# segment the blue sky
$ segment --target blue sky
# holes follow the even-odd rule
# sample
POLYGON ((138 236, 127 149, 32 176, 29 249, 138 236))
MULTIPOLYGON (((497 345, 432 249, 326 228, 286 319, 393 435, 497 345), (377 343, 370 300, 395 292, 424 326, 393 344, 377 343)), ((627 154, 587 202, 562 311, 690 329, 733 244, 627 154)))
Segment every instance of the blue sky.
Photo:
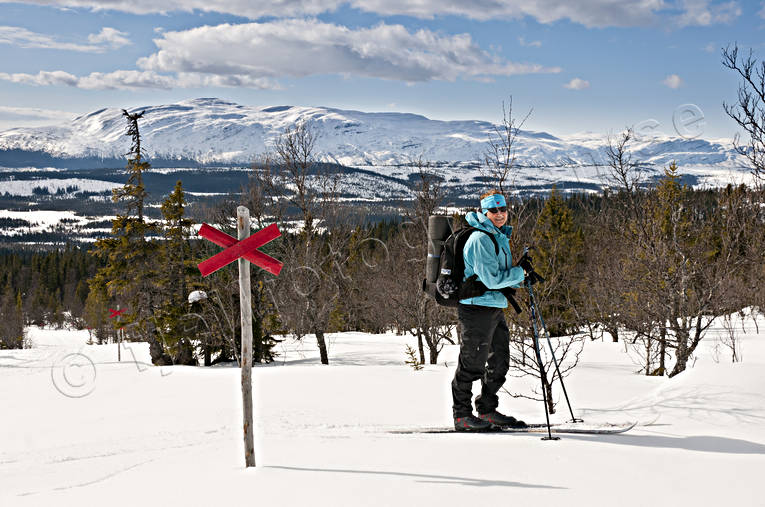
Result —
POLYGON ((0 3, 0 129, 58 123, 75 115, 107 107, 127 107, 167 103, 198 97, 218 97, 249 105, 284 105, 325 106, 366 111, 399 111, 419 113, 434 119, 501 120, 501 105, 512 96, 515 113, 520 116, 533 109, 525 127, 561 135, 587 131, 602 134, 655 119, 658 131, 673 135, 672 116, 682 104, 695 104, 704 115, 703 138, 732 137, 736 126, 722 111, 722 101, 735 101, 738 79, 720 64, 720 48, 736 42, 743 50, 753 49, 759 59, 765 58, 765 2, 736 0, 584 0, 578 1, 460 0, 281 0, 277 2, 234 0, 45 0, 0 3))

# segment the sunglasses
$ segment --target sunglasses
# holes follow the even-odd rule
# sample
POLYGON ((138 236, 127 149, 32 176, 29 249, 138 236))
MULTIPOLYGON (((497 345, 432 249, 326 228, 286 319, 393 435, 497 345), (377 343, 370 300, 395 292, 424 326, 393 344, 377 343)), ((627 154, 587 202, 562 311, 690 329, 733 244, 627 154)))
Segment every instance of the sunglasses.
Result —
POLYGON ((487 208, 487 211, 495 214, 499 212, 504 213, 508 212, 507 211, 507 207, 505 206, 501 206, 503 207, 499 207, 487 208))

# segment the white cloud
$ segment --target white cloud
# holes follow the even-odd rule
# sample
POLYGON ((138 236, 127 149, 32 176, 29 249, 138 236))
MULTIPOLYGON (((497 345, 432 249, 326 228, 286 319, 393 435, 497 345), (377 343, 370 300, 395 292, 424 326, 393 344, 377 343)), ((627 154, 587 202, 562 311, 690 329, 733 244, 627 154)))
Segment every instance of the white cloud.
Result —
POLYGON ((723 3, 712 5, 710 0, 682 0, 683 12, 677 17, 677 24, 682 27, 687 26, 709 26, 715 24, 728 24, 732 22, 741 15, 742 11, 740 7, 736 1, 730 1, 723 3))
POLYGON ((17 119, 55 120, 59 121, 64 120, 68 120, 74 118, 78 114, 70 112, 58 110, 52 110, 35 108, 0 106, 0 117, 6 118, 17 119))
POLYGON ((675 74, 671 74, 666 77, 662 82, 663 84, 672 89, 676 89, 683 85, 683 80, 679 76, 675 74))
POLYGON ((758 13, 759 17, 765 19, 765 2, 762 2, 762 7, 760 11, 758 13))
POLYGON ((715 53, 718 49, 717 45, 715 43, 709 42, 704 48, 705 51, 709 53, 715 53))
POLYGON ((99 45, 103 44, 111 48, 116 49, 131 44, 131 41, 126 37, 128 34, 110 27, 105 27, 97 34, 92 34, 88 36, 88 39, 91 44, 99 45))
POLYGON ((562 86, 566 88, 574 90, 582 90, 590 87, 590 82, 579 78, 573 78, 572 80, 562 86))
POLYGON ((58 86, 62 85, 69 86, 76 86, 78 81, 78 77, 63 71, 41 71, 37 74, 16 73, 12 74, 4 73, 0 72, 0 79, 14 83, 43 86, 58 86))
POLYGON ((37 74, 16 73, 14 74, 0 73, 0 80, 23 84, 41 86, 67 86, 85 89, 125 89, 148 88, 173 88, 174 78, 156 74, 152 72, 130 71, 118 71, 106 74, 95 72, 83 77, 79 77, 64 71, 42 71, 37 74))
POLYGON ((542 45, 541 41, 536 41, 526 42, 525 38, 521 35, 518 39, 521 46, 536 47, 541 47, 542 45))
MULTIPOLYGON (((179 32, 163 32, 155 41, 159 51, 138 61, 139 70, 120 70, 107 73, 95 72, 85 76, 77 76, 65 71, 42 71, 36 74, 16 73, 0 73, 0 80, 23 84, 43 86, 68 86, 86 89, 117 89, 222 87, 279 88, 277 78, 330 74, 397 80, 410 83, 438 80, 453 81, 457 79, 488 81, 498 76, 537 73, 558 73, 560 68, 528 63, 510 62, 477 46, 468 34, 444 35, 426 30, 410 32, 402 26, 380 24, 374 27, 355 30, 314 20, 284 20, 267 23, 254 23, 234 25, 205 26, 179 32)), ((117 45, 127 42, 122 33, 112 29, 93 36, 93 43, 117 45)))
POLYGON ((78 76, 62 71, 42 71, 37 74, 16 73, 12 74, 0 73, 0 80, 9 81, 14 83, 38 86, 67 86, 90 90, 100 90, 123 89, 129 90, 144 89, 162 89, 185 88, 214 87, 244 87, 266 89, 274 89, 279 87, 272 79, 264 78, 254 78, 244 75, 215 76, 192 73, 180 73, 174 76, 161 74, 151 71, 119 70, 108 73, 94 72, 86 76, 78 76))
POLYGON ((6 26, 0 26, 0 44, 5 44, 12 45, 24 48, 35 48, 67 50, 86 52, 97 52, 103 49, 96 46, 72 43, 60 41, 48 35, 36 33, 20 27, 6 26))
POLYGON ((77 82, 76 87, 84 89, 100 90, 107 89, 137 89, 148 88, 171 89, 177 86, 176 81, 173 77, 160 75, 156 73, 152 72, 129 70, 120 70, 108 73, 94 72, 87 76, 79 77, 77 82))
MULTIPOLYGON (((284 0, 275 1, 253 0, 26 0, 35 4, 86 8, 94 10, 116 10, 138 14, 163 13, 174 11, 197 11, 226 13, 246 17, 254 20, 272 16, 280 18, 302 16, 313 16, 323 13, 332 12, 345 5, 364 11, 386 16, 405 15, 428 19, 437 16, 451 15, 478 20, 501 19, 516 19, 528 16, 542 23, 550 23, 561 20, 567 20, 589 27, 624 26, 642 26, 663 23, 662 15, 681 13, 673 17, 681 26, 725 22, 740 15, 738 4, 731 1, 710 7, 710 0, 683 0, 679 8, 675 2, 663 0, 581 0, 574 2, 567 0, 384 0, 284 0)), ((5 3, 18 0, 0 0, 5 3)))
POLYGON ((282 20, 273 22, 232 25, 205 26, 183 31, 163 33, 155 42, 160 51, 138 61, 139 68, 157 72, 196 73, 224 76, 238 75, 255 78, 304 77, 309 75, 332 74, 398 80, 410 83, 423 81, 464 79, 483 80, 498 76, 537 73, 553 73, 561 71, 556 67, 546 67, 536 64, 510 62, 477 46, 468 34, 448 36, 425 30, 410 33, 404 26, 380 24, 371 28, 352 29, 315 20, 282 20))
POLYGON ((271 89, 275 90, 283 88, 274 79, 267 77, 257 77, 239 74, 229 75, 214 75, 194 73, 179 73, 176 79, 175 87, 184 88, 225 87, 240 87, 260 89, 271 89))
POLYGON ((605 2, 601 0, 583 0, 572 2, 565 0, 539 0, 532 2, 525 0, 476 0, 469 2, 462 0, 422 0, 415 2, 408 0, 352 0, 351 4, 360 9, 385 15, 403 14, 423 18, 431 18, 437 15, 452 15, 481 20, 521 18, 525 16, 531 17, 542 23, 550 23, 564 19, 590 27, 646 25, 654 21, 656 12, 664 6, 663 0, 625 0, 617 2, 605 2))
POLYGON ((124 36, 128 35, 113 28, 105 27, 97 34, 88 35, 88 44, 63 41, 49 35, 33 32, 21 27, 7 26, 0 26, 0 44, 7 44, 25 48, 50 49, 82 52, 101 53, 109 49, 116 49, 131 42, 124 36))
MULTIPOLYGON (((32 3, 40 5, 59 6, 74 8, 85 8, 97 11, 113 10, 137 14, 164 13, 179 11, 191 12, 196 11, 227 13, 256 19, 266 16, 286 17, 304 15, 314 15, 335 10, 340 6, 349 2, 342 0, 281 0, 275 1, 251 0, 26 0, 26 3, 32 3)), ((11 3, 19 0, 0 0, 0 3, 11 3)))

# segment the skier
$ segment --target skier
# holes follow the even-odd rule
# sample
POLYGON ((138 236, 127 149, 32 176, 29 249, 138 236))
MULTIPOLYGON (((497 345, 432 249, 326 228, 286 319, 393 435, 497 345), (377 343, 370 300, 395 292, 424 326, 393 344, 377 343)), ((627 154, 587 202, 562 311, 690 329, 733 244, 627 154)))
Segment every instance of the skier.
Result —
POLYGON ((509 332, 503 311, 508 305, 508 300, 498 289, 521 286, 528 272, 534 272, 527 257, 522 258, 519 266, 513 266, 509 243, 512 227, 507 226, 507 205, 504 196, 495 189, 482 195, 480 202, 482 212, 469 212, 466 217, 468 224, 494 235, 499 247, 498 255, 490 236, 476 232, 468 238, 463 251, 465 268, 464 275, 465 279, 474 274, 490 289, 480 296, 459 300, 458 316, 462 340, 457 367, 452 385, 454 426, 457 431, 486 431, 496 428, 526 428, 525 422, 497 411, 498 401, 497 393, 504 383, 509 366, 509 332), (472 383, 481 379, 481 393, 475 400, 478 417, 472 414, 472 383))

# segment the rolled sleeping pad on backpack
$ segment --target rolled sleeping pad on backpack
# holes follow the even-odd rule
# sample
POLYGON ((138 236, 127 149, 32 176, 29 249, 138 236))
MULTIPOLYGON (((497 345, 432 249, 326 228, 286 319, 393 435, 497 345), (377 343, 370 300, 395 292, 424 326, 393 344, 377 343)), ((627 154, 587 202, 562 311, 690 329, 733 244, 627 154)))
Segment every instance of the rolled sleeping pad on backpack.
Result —
POLYGON ((444 241, 448 238, 452 231, 449 217, 442 215, 430 215, 428 222, 428 237, 426 269, 426 280, 431 283, 435 283, 439 275, 440 265, 440 255, 444 241))

